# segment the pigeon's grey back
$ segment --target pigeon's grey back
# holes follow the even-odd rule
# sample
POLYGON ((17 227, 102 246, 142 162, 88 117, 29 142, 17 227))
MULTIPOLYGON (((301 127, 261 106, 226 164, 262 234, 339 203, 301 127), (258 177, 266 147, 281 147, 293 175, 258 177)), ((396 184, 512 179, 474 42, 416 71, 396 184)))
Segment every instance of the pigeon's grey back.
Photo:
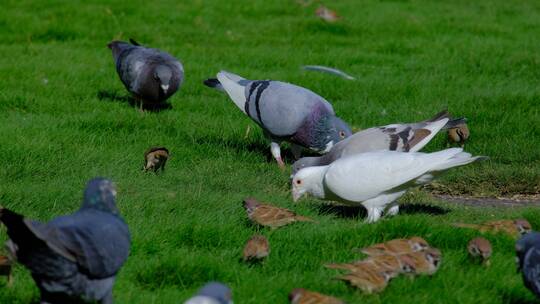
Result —
POLYGON ((525 255, 522 270, 523 277, 525 285, 528 288, 540 299, 540 250, 533 247, 528 250, 525 255))
POLYGON ((320 96, 307 89, 291 84, 278 81, 252 81, 245 86, 245 96, 246 98, 245 111, 249 116, 271 134, 278 137, 283 136, 290 136, 294 134, 314 109, 318 107, 320 111, 324 111, 334 115, 334 111, 330 103, 320 96))

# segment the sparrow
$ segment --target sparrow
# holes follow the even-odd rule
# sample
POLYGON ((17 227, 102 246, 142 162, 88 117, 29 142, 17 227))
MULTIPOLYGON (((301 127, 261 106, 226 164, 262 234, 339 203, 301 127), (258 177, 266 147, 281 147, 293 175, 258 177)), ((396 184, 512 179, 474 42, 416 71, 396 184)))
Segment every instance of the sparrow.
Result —
POLYGON ((358 250, 365 254, 370 256, 383 255, 396 255, 422 251, 430 247, 427 241, 420 237, 412 237, 408 239, 395 239, 384 243, 380 243, 358 250))
POLYGON ((517 219, 515 220, 501 220, 489 221, 482 224, 472 224, 458 223, 452 224, 456 227, 465 228, 470 228, 475 229, 483 233, 489 232, 490 233, 504 233, 513 237, 517 238, 532 231, 531 224, 525 219, 517 219))
POLYGON ((364 271, 366 267, 381 271, 387 271, 392 272, 396 274, 403 273, 405 274, 414 272, 414 264, 407 260, 402 261, 398 255, 377 255, 365 259, 351 263, 337 264, 326 264, 325 267, 333 269, 339 269, 348 270, 352 272, 364 271))
POLYGON ((145 163, 143 170, 146 171, 152 170, 152 171, 157 173, 160 168, 163 173, 165 166, 169 156, 169 152, 167 148, 163 147, 151 147, 144 153, 145 163))
POLYGON ((296 288, 290 292, 289 296, 289 300, 291 304, 346 304, 342 300, 329 296, 319 293, 311 291, 301 288, 296 288))
POLYGON ((490 242, 486 239, 481 237, 478 237, 473 239, 468 243, 468 247, 467 248, 470 255, 474 258, 480 258, 485 265, 489 266, 490 262, 489 258, 491 257, 492 253, 492 247, 490 242))
POLYGON ((340 18, 336 12, 331 10, 326 7, 321 5, 321 6, 318 7, 315 13, 318 17, 330 23, 336 22, 336 21, 340 19, 340 18))
POLYGON ((253 235, 247 242, 244 248, 243 253, 243 258, 245 262, 249 261, 260 260, 268 256, 270 251, 269 244, 268 240, 264 236, 260 235, 253 235))
POLYGON ((367 268, 362 271, 358 271, 347 274, 336 278, 337 279, 345 281, 351 285, 360 289, 364 292, 368 294, 375 293, 379 292, 385 289, 389 282, 396 274, 390 271, 376 271, 370 270, 373 268, 367 268))
POLYGON ((466 140, 469 138, 470 132, 468 128, 466 123, 462 123, 453 128, 448 129, 448 139, 450 143, 457 143, 461 146, 463 147, 466 140))
POLYGON ((292 211, 287 209, 274 206, 267 204, 263 204, 259 202, 253 198, 246 198, 244 201, 244 207, 246 210, 249 219, 253 222, 262 226, 267 226, 273 229, 295 222, 300 221, 306 221, 313 222, 313 220, 307 217, 297 215, 292 211))
POLYGON ((414 274, 419 275, 432 275, 439 269, 442 258, 440 250, 434 248, 430 248, 424 251, 405 254, 399 255, 400 260, 404 263, 408 264, 413 265, 414 270, 414 274))

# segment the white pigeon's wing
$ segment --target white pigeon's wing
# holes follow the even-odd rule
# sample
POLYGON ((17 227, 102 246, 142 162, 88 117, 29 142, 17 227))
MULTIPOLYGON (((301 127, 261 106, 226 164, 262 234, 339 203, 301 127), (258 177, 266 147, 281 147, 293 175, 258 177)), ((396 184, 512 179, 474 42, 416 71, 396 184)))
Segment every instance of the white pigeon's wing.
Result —
POLYGON ((448 150, 430 154, 420 153, 407 153, 391 151, 383 151, 371 152, 354 155, 340 159, 331 164, 325 176, 325 187, 337 196, 347 201, 360 202, 374 197, 403 185, 421 176, 432 168, 437 166, 453 155, 461 151, 457 151, 445 153, 440 153, 448 150))

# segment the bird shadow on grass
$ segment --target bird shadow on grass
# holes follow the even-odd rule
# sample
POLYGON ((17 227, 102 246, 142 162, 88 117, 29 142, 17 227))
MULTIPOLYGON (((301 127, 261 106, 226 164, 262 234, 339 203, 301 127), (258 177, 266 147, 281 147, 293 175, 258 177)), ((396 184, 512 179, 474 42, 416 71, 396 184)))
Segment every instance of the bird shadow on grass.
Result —
MULTIPOLYGON (((365 208, 361 206, 355 206, 333 205, 324 204, 317 207, 320 214, 327 214, 342 218, 364 218, 367 216, 367 212, 365 208)), ((442 208, 442 207, 424 204, 401 204, 399 214, 421 214, 438 215, 442 215, 446 214, 450 212, 450 210, 442 208)))
POLYGON ((513 292, 508 291, 504 290, 503 292, 502 290, 501 298, 503 299, 502 303, 515 304, 531 304, 538 303, 538 301, 533 300, 528 294, 513 292))
POLYGON ((241 138, 226 138, 210 135, 212 136, 207 135, 203 137, 194 137, 194 142, 199 145, 206 145, 222 147, 224 148, 233 150, 237 153, 241 153, 247 151, 265 155, 267 156, 269 162, 273 160, 272 155, 270 153, 269 145, 264 144, 260 142, 254 141, 245 140, 241 138))
MULTIPOLYGON (((134 98, 130 96, 118 94, 117 92, 103 90, 99 90, 97 94, 97 98, 102 101, 114 102, 125 103, 134 108, 139 109, 140 105, 138 101, 134 98)), ((159 111, 172 109, 172 105, 167 102, 164 102, 156 104, 143 104, 142 109, 146 111, 155 112, 159 112, 159 111)))

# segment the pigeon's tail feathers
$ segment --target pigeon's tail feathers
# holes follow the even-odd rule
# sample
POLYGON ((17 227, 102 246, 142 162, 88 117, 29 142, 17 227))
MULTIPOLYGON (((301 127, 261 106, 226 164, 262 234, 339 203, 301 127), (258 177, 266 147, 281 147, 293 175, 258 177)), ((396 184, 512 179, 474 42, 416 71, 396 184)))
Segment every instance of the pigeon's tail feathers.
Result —
POLYGON ((130 43, 136 46, 141 46, 141 44, 136 41, 132 38, 130 38, 129 41, 130 43))
POLYGON ((210 78, 203 81, 204 85, 205 85, 211 88, 224 92, 226 92, 225 90, 217 78, 210 78))
POLYGON ((450 118, 444 118, 431 122, 430 122, 421 129, 416 130, 413 138, 410 143, 411 147, 409 151, 412 152, 416 152, 420 150, 431 141, 434 136, 446 125, 450 118))
POLYGON ((458 118, 449 120, 443 128, 444 129, 449 129, 454 128, 458 126, 466 123, 467 121, 467 119, 463 117, 464 118, 458 118))
POLYGON ((490 159, 486 156, 473 156, 469 153, 465 152, 460 148, 453 148, 451 149, 447 149, 439 152, 431 153, 437 156, 441 155, 442 156, 448 156, 445 161, 440 162, 437 166, 433 167, 431 171, 443 171, 454 167, 466 165, 475 162, 490 159))
POLYGON ((245 113, 245 103, 247 102, 245 94, 245 79, 237 75, 223 71, 222 71, 217 74, 217 78, 219 82, 223 88, 229 96, 241 111, 245 113))
POLYGON ((32 247, 36 242, 42 243, 29 228, 23 216, 8 209, 0 207, 0 221, 5 225, 7 229, 8 235, 16 247, 32 247))
POLYGON ((475 224, 457 223, 453 223, 452 226, 460 228, 467 228, 479 230, 481 227, 481 225, 475 224))
POLYGON ((450 118, 450 116, 448 110, 445 109, 438 113, 428 120, 424 121, 427 122, 433 122, 438 121, 444 118, 450 118))

